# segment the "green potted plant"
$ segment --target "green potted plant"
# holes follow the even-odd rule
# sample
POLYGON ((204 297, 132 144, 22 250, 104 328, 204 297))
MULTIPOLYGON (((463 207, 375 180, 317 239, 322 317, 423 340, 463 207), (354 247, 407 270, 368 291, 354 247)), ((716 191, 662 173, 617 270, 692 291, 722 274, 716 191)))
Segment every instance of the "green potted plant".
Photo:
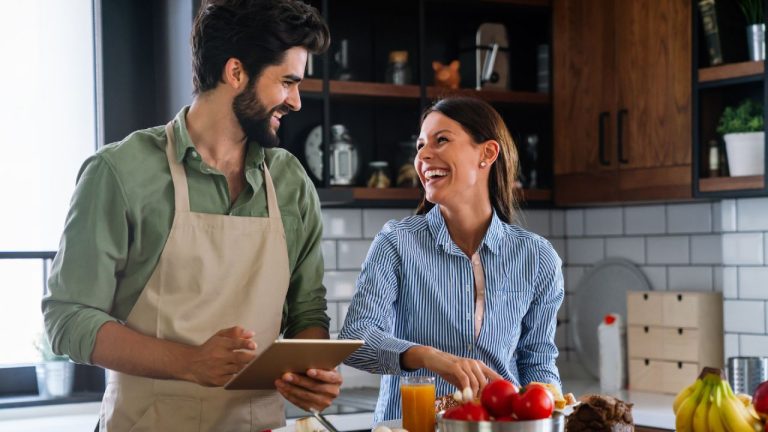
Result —
POLYGON ((763 104, 747 98, 736 107, 726 107, 722 114, 716 131, 723 135, 726 145, 726 151, 730 175, 735 176, 762 175, 764 171, 764 150, 765 146, 763 104))
POLYGON ((745 16, 747 23, 747 37, 750 59, 754 61, 765 60, 765 26, 763 6, 763 0, 739 0, 739 4, 745 16))
POLYGON ((50 342, 44 332, 41 332, 33 343, 40 354, 41 360, 36 366, 36 370, 39 395, 45 397, 65 397, 70 395, 73 387, 74 369, 74 363, 70 362, 67 356, 58 355, 53 352, 50 342))

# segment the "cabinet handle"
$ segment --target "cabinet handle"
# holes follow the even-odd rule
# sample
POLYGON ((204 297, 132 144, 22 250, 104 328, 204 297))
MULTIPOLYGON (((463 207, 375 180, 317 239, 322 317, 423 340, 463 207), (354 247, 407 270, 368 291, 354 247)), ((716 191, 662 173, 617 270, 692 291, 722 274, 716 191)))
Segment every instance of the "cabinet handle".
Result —
POLYGON ((610 165, 610 161, 605 157, 605 123, 609 118, 610 114, 606 111, 599 113, 599 158, 600 164, 606 166, 610 165))
POLYGON ((629 163, 629 160, 624 156, 623 137, 623 133, 624 117, 628 115, 628 109, 622 109, 618 111, 617 120, 617 138, 618 148, 619 162, 625 164, 629 163))

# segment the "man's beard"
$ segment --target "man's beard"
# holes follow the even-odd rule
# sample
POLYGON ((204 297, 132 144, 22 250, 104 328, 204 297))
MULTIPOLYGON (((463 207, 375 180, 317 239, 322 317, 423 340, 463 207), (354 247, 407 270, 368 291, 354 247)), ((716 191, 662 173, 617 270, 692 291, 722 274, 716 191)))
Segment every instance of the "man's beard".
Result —
POLYGON ((276 130, 272 130, 271 123, 271 118, 275 112, 280 112, 284 115, 290 111, 289 107, 284 104, 281 104, 269 110, 264 106, 253 91, 253 81, 251 81, 245 90, 234 98, 232 106, 233 111, 242 129, 246 136, 248 142, 255 141, 261 146, 265 148, 273 148, 279 146, 280 141, 276 130))

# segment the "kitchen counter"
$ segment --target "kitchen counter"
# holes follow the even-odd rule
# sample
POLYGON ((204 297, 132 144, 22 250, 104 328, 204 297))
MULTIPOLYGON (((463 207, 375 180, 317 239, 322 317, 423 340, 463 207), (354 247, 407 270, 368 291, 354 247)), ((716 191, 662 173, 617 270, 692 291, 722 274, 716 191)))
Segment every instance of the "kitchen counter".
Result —
MULTIPOLYGON (((4 409, 0 410, 0 432, 42 432, 91 431, 96 423, 100 404, 96 402, 4 409)), ((563 379, 563 391, 573 393, 577 397, 592 393, 610 394, 634 405, 633 414, 636 426, 666 430, 674 430, 674 415, 671 408, 674 396, 670 395, 622 390, 615 393, 601 392, 598 382, 590 380, 563 379)), ((350 431, 369 430, 373 420, 372 412, 363 412, 359 413, 328 415, 328 419, 341 430, 350 431)), ((340 399, 356 400, 359 408, 374 407, 377 395, 377 389, 349 389, 340 399)), ((287 432, 292 430, 293 420, 288 419, 288 427, 282 429, 287 432)))
POLYGON ((616 397, 633 405, 632 413, 636 425, 651 428, 675 431, 675 418, 672 408, 675 395, 625 390, 621 390, 617 392, 605 392, 600 389, 599 382, 590 380, 577 380, 563 379, 563 391, 573 393, 577 399, 582 395, 599 393, 616 397))

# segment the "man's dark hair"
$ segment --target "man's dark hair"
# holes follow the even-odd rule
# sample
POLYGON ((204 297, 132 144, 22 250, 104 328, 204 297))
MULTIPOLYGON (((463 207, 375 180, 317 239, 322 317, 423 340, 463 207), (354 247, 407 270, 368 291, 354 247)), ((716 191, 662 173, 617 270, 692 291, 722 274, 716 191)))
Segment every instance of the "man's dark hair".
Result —
POLYGON ((195 95, 215 88, 220 81, 225 64, 231 58, 236 58, 242 62, 246 72, 252 80, 258 77, 265 67, 279 64, 283 59, 286 51, 293 47, 300 46, 315 54, 323 53, 330 45, 330 34, 326 24, 316 9, 298 0, 210 0, 203 3, 195 20, 192 35, 193 67, 193 81, 195 95))

